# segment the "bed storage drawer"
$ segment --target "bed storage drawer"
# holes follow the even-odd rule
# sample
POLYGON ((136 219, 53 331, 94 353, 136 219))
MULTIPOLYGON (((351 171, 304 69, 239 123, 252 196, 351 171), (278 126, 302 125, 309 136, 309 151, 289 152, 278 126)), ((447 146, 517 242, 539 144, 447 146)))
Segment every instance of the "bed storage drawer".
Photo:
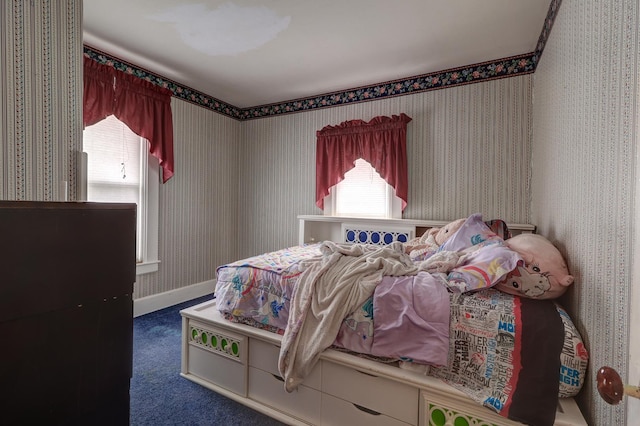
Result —
POLYGON ((494 425, 498 426, 521 425, 521 423, 515 422, 510 420, 490 411, 489 409, 474 403, 467 403, 449 398, 449 400, 445 399, 447 397, 433 397, 429 391, 422 391, 420 398, 420 426, 455 425, 459 424, 485 426, 494 425))
MULTIPOLYGON (((281 378, 278 368, 278 363, 280 347, 273 344, 256 339, 250 339, 249 348, 249 365, 270 373, 281 378)), ((304 379, 304 386, 317 390, 321 390, 321 368, 322 362, 319 361, 309 375, 304 379)))
POLYGON ((333 425, 339 426, 343 425, 358 426, 407 426, 409 424, 380 413, 327 394, 322 394, 322 425, 332 426, 333 425))
MULTIPOLYGON (((361 372, 355 369, 332 363, 323 361, 322 370, 322 392, 332 395, 345 401, 401 421, 408 424, 417 424, 419 403, 419 389, 390 379, 361 372)), ((323 416, 332 414, 328 412, 323 402, 323 416)))
POLYGON ((246 396, 247 368, 247 337, 194 321, 189 321, 189 334, 188 349, 187 372, 240 395, 246 396))
POLYGON ((319 425, 321 417, 321 396, 320 391, 301 385, 294 391, 290 393, 285 391, 283 380, 280 376, 271 373, 254 367, 249 367, 249 385, 248 394, 249 398, 267 405, 311 424, 319 425))

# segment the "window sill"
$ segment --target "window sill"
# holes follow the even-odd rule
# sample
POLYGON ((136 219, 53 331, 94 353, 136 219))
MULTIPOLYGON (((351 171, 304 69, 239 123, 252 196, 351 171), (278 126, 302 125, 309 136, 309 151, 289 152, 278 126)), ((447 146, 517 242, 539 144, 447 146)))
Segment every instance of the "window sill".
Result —
POLYGON ((156 272, 158 269, 158 264, 161 262, 158 260, 156 261, 149 261, 141 263, 137 263, 136 266, 136 275, 141 275, 149 273, 156 272))

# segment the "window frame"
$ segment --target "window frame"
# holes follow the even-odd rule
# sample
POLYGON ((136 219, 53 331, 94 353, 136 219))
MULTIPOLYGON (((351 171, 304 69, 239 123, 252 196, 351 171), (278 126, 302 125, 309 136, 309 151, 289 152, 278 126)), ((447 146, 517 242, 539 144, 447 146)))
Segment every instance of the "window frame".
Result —
POLYGON ((146 155, 141 155, 141 165, 147 172, 141 182, 140 195, 141 204, 143 204, 143 213, 137 213, 145 215, 145 220, 142 221, 144 229, 140 231, 141 239, 140 246, 142 261, 136 263, 136 274, 141 275, 157 271, 160 261, 158 257, 158 243, 159 225, 158 221, 159 211, 159 196, 160 168, 158 160, 149 153, 148 148, 149 142, 145 139, 141 137, 141 144, 146 155))
MULTIPOLYGON (((136 239, 141 241, 136 249, 136 276, 158 271, 160 262, 158 254, 159 216, 159 200, 160 168, 159 161, 149 153, 149 141, 139 136, 140 146, 140 167, 141 179, 139 191, 140 205, 137 209, 136 239), (140 255, 141 261, 137 259, 140 255)), ((78 201, 88 201, 88 154, 81 150, 78 170, 80 187, 78 193, 78 201)))

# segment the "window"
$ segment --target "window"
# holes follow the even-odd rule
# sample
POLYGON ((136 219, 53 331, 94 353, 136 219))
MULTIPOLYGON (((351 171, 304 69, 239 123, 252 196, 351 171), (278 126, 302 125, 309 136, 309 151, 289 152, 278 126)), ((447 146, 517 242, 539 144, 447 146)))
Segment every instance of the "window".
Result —
POLYGON ((330 194, 325 199, 325 214, 338 216, 389 218, 401 218, 401 200, 396 196, 393 189, 375 170, 370 163, 361 158, 355 161, 355 167, 345 173, 345 179, 330 189, 330 194))
POLYGON ((149 142, 132 132, 127 126, 112 115, 91 126, 86 127, 83 133, 83 150, 86 155, 86 200, 94 202, 108 202, 137 203, 137 226, 136 251, 137 273, 141 274, 156 271, 158 262, 157 250, 158 236, 158 202, 159 168, 158 160, 149 153, 149 142))
MULTIPOLYGON (((378 116, 367 122, 360 120, 351 120, 343 122, 336 126, 329 125, 316 132, 317 139, 316 148, 316 187, 315 204, 327 214, 345 214, 340 211, 336 213, 332 192, 332 188, 344 181, 346 175, 358 161, 363 159, 379 172, 381 177, 393 188, 394 194, 400 201, 397 211, 393 195, 387 198, 387 213, 380 217, 400 218, 407 204, 408 194, 408 182, 406 144, 407 125, 412 119, 403 113, 392 117, 378 116), (325 207, 326 199, 334 206, 330 208, 325 207)), ((363 203, 362 196, 372 190, 359 189, 354 193, 357 197, 356 203, 363 203)), ((364 180, 372 181, 371 174, 366 174, 364 180)), ((363 213, 371 216, 368 207, 363 213)), ((353 178, 349 177, 346 183, 350 185, 353 178)))

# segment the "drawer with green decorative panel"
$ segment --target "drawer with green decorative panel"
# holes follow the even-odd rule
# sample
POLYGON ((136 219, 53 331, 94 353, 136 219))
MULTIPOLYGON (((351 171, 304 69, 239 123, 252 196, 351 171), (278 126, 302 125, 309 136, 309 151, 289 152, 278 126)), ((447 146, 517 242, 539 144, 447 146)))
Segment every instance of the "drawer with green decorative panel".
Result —
POLYGON ((189 351, 186 361, 186 373, 191 374, 218 385, 241 396, 247 396, 247 370, 248 348, 248 338, 221 328, 213 327, 190 319, 187 326, 189 351))
POLYGON ((515 422, 502 417, 479 405, 450 398, 444 398, 440 399, 428 390, 421 391, 420 410, 420 426, 502 426, 521 425, 521 423, 515 422))

